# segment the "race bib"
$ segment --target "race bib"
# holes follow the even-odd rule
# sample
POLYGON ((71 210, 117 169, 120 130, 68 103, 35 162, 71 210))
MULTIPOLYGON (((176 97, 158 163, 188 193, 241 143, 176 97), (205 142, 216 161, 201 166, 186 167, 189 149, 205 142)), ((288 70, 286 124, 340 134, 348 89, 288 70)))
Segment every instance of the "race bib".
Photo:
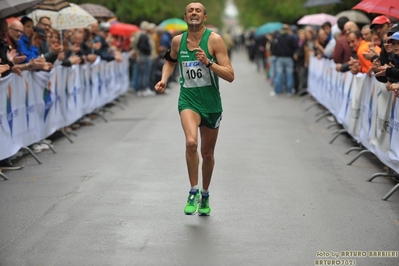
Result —
POLYGON ((192 88, 208 86, 212 84, 211 82, 211 78, 209 69, 199 61, 184 61, 186 62, 182 62, 182 72, 184 79, 184 85, 182 85, 186 88, 192 88))

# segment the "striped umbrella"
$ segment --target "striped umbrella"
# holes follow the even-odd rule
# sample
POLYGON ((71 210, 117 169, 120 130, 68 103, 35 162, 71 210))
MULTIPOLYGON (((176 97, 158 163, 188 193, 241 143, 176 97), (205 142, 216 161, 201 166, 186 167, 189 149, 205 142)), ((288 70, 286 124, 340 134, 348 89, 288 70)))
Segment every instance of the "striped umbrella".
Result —
POLYGON ((183 19, 177 18, 169 18, 171 19, 167 19, 160 23, 158 27, 161 29, 166 30, 182 31, 186 31, 188 28, 187 24, 183 19))
POLYGON ((99 20, 103 20, 105 21, 111 18, 115 17, 115 14, 110 10, 106 7, 96 4, 89 3, 85 3, 85 4, 78 5, 81 7, 94 17, 99 20))

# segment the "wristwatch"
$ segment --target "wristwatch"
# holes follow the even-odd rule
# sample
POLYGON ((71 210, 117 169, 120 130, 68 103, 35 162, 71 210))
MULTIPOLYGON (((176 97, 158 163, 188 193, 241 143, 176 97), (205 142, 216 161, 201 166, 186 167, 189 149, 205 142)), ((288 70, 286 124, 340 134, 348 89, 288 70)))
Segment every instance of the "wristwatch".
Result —
POLYGON ((213 65, 213 61, 211 60, 209 60, 208 64, 205 66, 208 68, 213 65))

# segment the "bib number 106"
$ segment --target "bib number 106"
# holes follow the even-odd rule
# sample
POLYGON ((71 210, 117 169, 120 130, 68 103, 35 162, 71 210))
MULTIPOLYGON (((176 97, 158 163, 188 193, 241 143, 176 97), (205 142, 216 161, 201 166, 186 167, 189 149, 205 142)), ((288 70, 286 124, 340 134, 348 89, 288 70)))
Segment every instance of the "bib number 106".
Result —
POLYGON ((187 77, 190 79, 202 78, 202 73, 201 69, 196 69, 198 70, 192 69, 190 69, 186 71, 187 77))

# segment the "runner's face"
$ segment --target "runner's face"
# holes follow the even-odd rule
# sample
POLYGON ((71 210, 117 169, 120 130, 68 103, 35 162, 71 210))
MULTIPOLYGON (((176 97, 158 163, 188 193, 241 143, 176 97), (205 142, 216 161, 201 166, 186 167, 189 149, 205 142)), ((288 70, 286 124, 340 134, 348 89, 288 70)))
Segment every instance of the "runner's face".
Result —
POLYGON ((187 6, 184 18, 188 25, 191 26, 189 25, 195 26, 203 24, 206 20, 207 16, 204 12, 204 8, 202 4, 198 3, 192 3, 187 6))

